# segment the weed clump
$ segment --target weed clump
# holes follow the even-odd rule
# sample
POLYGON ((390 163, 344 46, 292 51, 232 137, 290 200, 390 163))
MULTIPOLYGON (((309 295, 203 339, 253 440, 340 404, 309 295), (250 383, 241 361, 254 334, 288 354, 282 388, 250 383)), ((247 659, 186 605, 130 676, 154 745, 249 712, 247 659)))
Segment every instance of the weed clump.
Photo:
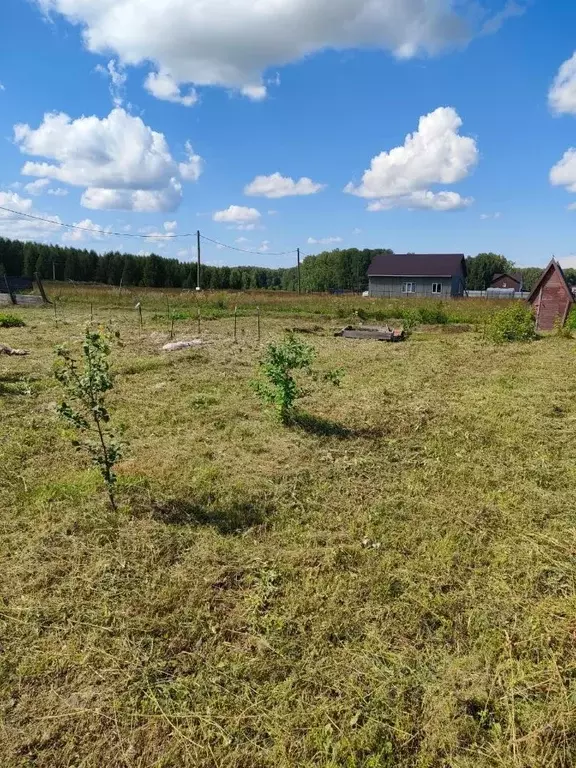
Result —
POLYGON ((19 317, 14 315, 8 314, 0 314, 0 328, 10 328, 25 327, 25 322, 19 317))
POLYGON ((519 302, 495 313, 486 328, 486 335, 488 339, 497 344, 512 342, 530 341, 536 339, 535 320, 531 310, 523 303, 519 302))

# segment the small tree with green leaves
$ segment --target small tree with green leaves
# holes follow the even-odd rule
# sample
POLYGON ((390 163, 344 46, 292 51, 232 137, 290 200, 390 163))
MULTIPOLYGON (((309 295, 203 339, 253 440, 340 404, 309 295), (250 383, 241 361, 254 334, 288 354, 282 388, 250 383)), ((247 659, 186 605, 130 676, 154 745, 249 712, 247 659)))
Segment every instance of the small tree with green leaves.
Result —
POLYGON ((294 416, 296 400, 306 395, 307 391, 300 386, 294 375, 299 370, 314 380, 322 379, 331 383, 336 386, 340 386, 341 371, 330 371, 320 374, 314 370, 312 366, 317 354, 315 349, 298 339, 294 334, 290 333, 278 344, 270 343, 267 347, 263 357, 259 363, 259 371, 262 377, 252 382, 253 387, 263 402, 274 406, 278 415, 279 420, 284 424, 290 423, 294 416))
POLYGON ((492 317, 486 328, 486 334, 489 339, 495 343, 502 344, 500 343, 531 341, 536 338, 535 319, 531 310, 523 301, 517 301, 516 303, 495 313, 492 317))
POLYGON ((65 391, 66 398, 58 407, 58 412, 63 419, 76 430, 79 437, 72 442, 79 451, 85 450, 90 456, 92 461, 98 468, 105 482, 111 506, 116 511, 115 488, 117 480, 114 468, 122 454, 120 442, 110 426, 110 415, 106 405, 106 395, 114 387, 109 366, 110 345, 104 333, 87 328, 82 345, 82 363, 81 367, 68 349, 61 346, 56 349, 57 359, 55 375, 65 391))

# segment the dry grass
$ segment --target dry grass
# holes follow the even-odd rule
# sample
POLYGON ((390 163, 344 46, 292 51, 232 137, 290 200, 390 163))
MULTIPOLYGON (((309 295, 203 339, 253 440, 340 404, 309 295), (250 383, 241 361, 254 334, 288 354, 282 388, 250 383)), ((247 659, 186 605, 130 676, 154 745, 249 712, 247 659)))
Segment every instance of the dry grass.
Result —
MULTIPOLYGON (((0 341, 32 350, 31 357, 0 361, 2 500, 0 522, 0 764, 12 767, 61 768, 182 768, 489 768, 559 768, 576 764, 576 531, 572 500, 576 477, 576 359, 574 342, 551 337, 529 345, 489 346, 473 334, 420 333, 403 345, 345 341, 317 331, 326 321, 315 319, 320 364, 347 370, 341 390, 319 390, 304 403, 309 415, 297 429, 280 429, 261 408, 248 387, 258 352, 253 318, 240 319, 239 345, 231 344, 231 319, 215 319, 205 325, 206 347, 170 356, 157 351, 167 336, 149 325, 141 336, 134 316, 118 311, 124 346, 115 350, 114 418, 125 425, 132 448, 121 466, 121 512, 110 513, 97 473, 85 465, 66 440, 53 412, 59 393, 51 375, 53 345, 80 339, 87 307, 68 303, 57 327, 51 310, 23 309, 27 327, 0 331, 0 341)), ((306 326, 306 320, 265 318, 264 337, 276 338, 288 324, 306 326)), ((178 338, 195 335, 195 323, 181 322, 178 338)), ((109 321, 109 312, 99 306, 96 319, 109 321)))

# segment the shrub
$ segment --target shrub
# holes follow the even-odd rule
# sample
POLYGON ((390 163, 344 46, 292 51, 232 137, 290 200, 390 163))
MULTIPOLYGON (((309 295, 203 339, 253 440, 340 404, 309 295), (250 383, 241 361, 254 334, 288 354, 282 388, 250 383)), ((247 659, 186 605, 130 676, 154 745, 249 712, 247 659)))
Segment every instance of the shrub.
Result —
POLYGON ((25 322, 19 317, 14 315, 8 314, 0 314, 0 328, 8 328, 25 327, 25 322))
POLYGON ((264 403, 273 405, 277 412, 279 420, 284 424, 289 424, 294 415, 296 400, 304 396, 306 392, 297 382, 294 376, 295 371, 302 371, 314 379, 322 378, 336 386, 340 384, 341 371, 330 371, 320 376, 312 369, 312 364, 316 356, 316 350, 311 346, 299 340, 293 333, 289 333, 280 344, 269 343, 264 355, 259 364, 259 369, 263 379, 259 379, 252 382, 253 387, 264 403))
POLYGON ((561 317, 557 316, 554 322, 554 331, 555 335, 561 338, 572 339, 572 329, 568 325, 563 323, 561 317))
POLYGON ((111 506, 115 511, 116 507, 114 490, 117 479, 114 470, 114 466, 122 454, 119 442, 114 433, 109 426, 110 416, 106 406, 106 393, 113 388, 108 359, 110 348, 105 335, 99 331, 92 331, 87 328, 82 346, 83 358, 83 369, 79 370, 77 361, 65 347, 58 347, 56 353, 58 358, 55 375, 73 405, 65 400, 57 407, 59 415, 72 426, 78 434, 86 436, 83 442, 79 439, 72 441, 77 450, 85 450, 91 457, 93 463, 98 467, 106 485, 111 506))
POLYGON ((486 334, 489 339, 495 343, 502 343, 518 341, 529 341, 536 338, 535 325, 535 320, 531 310, 522 301, 495 313, 489 322, 486 328, 486 334))
POLYGON ((420 311, 413 309, 409 309, 402 312, 402 318, 403 328, 406 338, 412 335, 413 330, 420 321, 420 311))
POLYGON ((566 322, 565 327, 570 330, 576 330, 576 305, 572 307, 572 308, 569 314, 566 322))
POLYGON ((353 315, 357 320, 361 321, 365 321, 368 319, 368 315, 366 311, 362 308, 358 308, 353 310, 353 315))
POLYGON ((433 306, 423 306, 418 311, 421 323, 431 325, 448 324, 449 318, 444 309, 443 304, 440 302, 433 306))

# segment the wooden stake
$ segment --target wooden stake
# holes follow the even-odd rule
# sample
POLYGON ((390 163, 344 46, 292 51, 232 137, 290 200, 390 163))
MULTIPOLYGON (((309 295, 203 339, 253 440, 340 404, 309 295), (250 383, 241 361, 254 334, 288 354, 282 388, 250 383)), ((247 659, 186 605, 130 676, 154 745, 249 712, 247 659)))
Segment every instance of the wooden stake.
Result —
POLYGON ((35 279, 37 284, 44 303, 50 303, 45 292, 41 278, 39 273, 35 271, 35 279))
POLYGON ((234 315, 234 343, 237 343, 237 305, 235 306, 234 315))
POLYGON ((14 305, 18 304, 17 303, 16 297, 14 293, 6 275, 5 273, 4 278, 4 279, 8 293, 9 293, 11 302, 14 305))
POLYGON ((260 310, 258 306, 257 308, 257 337, 258 343, 260 343, 261 337, 261 327, 260 310))

